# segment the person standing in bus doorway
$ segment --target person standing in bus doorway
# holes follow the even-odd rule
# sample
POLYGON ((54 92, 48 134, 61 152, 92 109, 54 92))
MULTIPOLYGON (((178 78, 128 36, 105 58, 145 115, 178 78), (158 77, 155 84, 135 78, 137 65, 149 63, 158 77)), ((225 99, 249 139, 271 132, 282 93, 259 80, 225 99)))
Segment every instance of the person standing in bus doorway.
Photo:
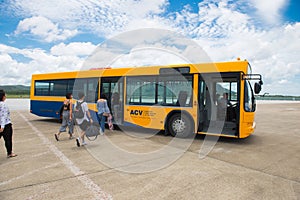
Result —
POLYGON ((76 139, 76 143, 79 148, 81 146, 79 145, 86 145, 85 138, 85 132, 89 126, 89 123, 93 123, 93 121, 90 113, 88 107, 87 103, 84 100, 85 96, 83 92, 79 92, 78 95, 79 100, 76 103, 74 107, 74 117, 76 118, 76 122, 79 126, 81 130, 80 136, 76 139), (83 112, 83 113, 82 117, 76 117, 78 112, 83 112), (81 144, 80 143, 81 141, 81 144))
POLYGON ((231 104, 228 98, 229 94, 226 92, 227 93, 223 93, 223 97, 219 100, 218 105, 220 105, 221 108, 225 110, 227 107, 231 105, 231 104))
POLYGON ((114 121, 116 122, 114 123, 118 123, 119 121, 120 115, 119 117, 120 107, 120 94, 118 92, 114 92, 112 96, 111 103, 112 112, 114 121))
POLYGON ((103 135, 105 130, 105 122, 107 117, 110 117, 110 112, 107 102, 106 96, 103 93, 102 95, 101 93, 100 98, 97 102, 97 107, 99 119, 100 127, 100 134, 103 135))
POLYGON ((72 109, 73 111, 72 97, 73 99, 72 93, 67 93, 66 96, 66 98, 63 103, 62 108, 62 124, 60 128, 58 133, 56 134, 54 134, 56 140, 59 141, 59 137, 62 132, 66 132, 67 127, 68 127, 69 139, 72 139, 73 137, 73 133, 74 127, 72 109))
POLYGON ((226 92, 227 93, 223 93, 223 97, 217 101, 218 107, 218 118, 222 120, 228 120, 227 113, 227 109, 231 104, 230 100, 229 102, 228 95, 230 95, 226 92))
POLYGON ((5 142, 5 146, 7 151, 7 158, 9 158, 17 156, 17 154, 13 153, 12 150, 12 138, 13 132, 12 125, 10 117, 10 112, 8 107, 5 103, 4 101, 6 100, 6 95, 4 91, 5 90, 0 90, 0 131, 0 138, 3 136, 5 142))

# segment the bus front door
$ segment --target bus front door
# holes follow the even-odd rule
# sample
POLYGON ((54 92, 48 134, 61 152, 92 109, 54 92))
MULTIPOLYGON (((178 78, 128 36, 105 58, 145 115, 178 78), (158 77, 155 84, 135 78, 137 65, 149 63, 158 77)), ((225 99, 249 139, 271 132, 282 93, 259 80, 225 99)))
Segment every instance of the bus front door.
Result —
POLYGON ((220 134, 237 137, 238 135, 239 127, 239 123, 240 85, 240 73, 222 73, 214 74, 212 73, 203 75, 200 79, 198 88, 199 88, 198 96, 199 108, 199 121, 198 132, 208 132, 214 134, 220 134))

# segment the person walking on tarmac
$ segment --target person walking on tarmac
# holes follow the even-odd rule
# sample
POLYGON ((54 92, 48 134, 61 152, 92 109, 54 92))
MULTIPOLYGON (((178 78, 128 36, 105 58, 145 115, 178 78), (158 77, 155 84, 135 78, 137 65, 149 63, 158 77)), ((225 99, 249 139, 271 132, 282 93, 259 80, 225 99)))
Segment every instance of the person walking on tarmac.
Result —
POLYGON ((77 146, 79 147, 82 145, 86 145, 85 138, 85 132, 89 126, 89 123, 93 123, 93 120, 90 113, 88 109, 88 105, 87 104, 84 100, 85 96, 83 92, 79 92, 78 95, 79 100, 76 103, 74 107, 74 116, 76 120, 76 122, 79 126, 81 130, 80 137, 77 138, 76 141, 77 146))
POLYGON ((56 140, 59 141, 59 137, 62 132, 66 132, 66 128, 68 127, 69 129, 68 131, 69 135, 69 139, 72 139, 73 137, 73 133, 74 127, 72 109, 73 111, 72 97, 72 93, 67 93, 66 96, 66 98, 63 103, 62 108, 62 124, 60 128, 58 133, 56 134, 54 134, 56 140))
POLYGON ((13 131, 12 124, 10 116, 10 112, 8 107, 5 103, 4 101, 6 100, 6 95, 4 91, 5 90, 0 90, 0 138, 3 136, 5 142, 5 146, 7 151, 7 158, 9 158, 17 156, 17 154, 13 153, 12 150, 12 141, 13 131))

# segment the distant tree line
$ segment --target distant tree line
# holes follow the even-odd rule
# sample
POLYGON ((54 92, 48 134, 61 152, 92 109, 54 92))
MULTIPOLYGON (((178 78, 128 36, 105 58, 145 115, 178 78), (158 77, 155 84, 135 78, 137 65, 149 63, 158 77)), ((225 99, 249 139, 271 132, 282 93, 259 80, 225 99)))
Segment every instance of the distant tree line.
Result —
POLYGON ((29 96, 30 92, 30 86, 18 85, 0 85, 0 89, 4 90, 9 98, 9 96, 29 96))

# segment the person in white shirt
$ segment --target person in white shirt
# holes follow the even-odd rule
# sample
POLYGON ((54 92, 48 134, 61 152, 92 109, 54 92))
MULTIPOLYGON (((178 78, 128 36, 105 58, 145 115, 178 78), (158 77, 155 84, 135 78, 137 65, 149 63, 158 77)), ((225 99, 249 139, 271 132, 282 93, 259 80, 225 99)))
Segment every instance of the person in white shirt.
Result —
POLYGON ((218 107, 218 116, 219 120, 228 120, 228 116, 227 111, 228 113, 228 107, 230 107, 232 105, 228 98, 228 93, 223 93, 223 97, 217 101, 218 107))
POLYGON ((13 153, 12 150, 12 138, 13 132, 12 125, 10 117, 10 112, 8 106, 5 104, 6 96, 5 92, 2 90, 0 90, 0 131, 0 138, 3 136, 5 142, 5 146, 7 151, 7 156, 8 158, 17 156, 17 154, 13 153))
POLYGON ((225 109, 232 104, 230 102, 228 99, 228 93, 223 93, 223 97, 219 100, 218 104, 218 106, 219 104, 222 109, 225 109))
POLYGON ((80 105, 83 111, 84 115, 82 118, 76 118, 76 122, 79 126, 82 132, 80 133, 80 137, 77 138, 76 141, 77 146, 80 147, 80 142, 81 140, 81 145, 86 145, 85 138, 85 132, 89 126, 89 123, 93 123, 93 121, 90 113, 88 107, 87 103, 84 100, 85 96, 84 93, 80 92, 79 91, 78 96, 79 100, 76 103, 74 107, 74 117, 77 108, 77 104, 81 104, 80 105))

